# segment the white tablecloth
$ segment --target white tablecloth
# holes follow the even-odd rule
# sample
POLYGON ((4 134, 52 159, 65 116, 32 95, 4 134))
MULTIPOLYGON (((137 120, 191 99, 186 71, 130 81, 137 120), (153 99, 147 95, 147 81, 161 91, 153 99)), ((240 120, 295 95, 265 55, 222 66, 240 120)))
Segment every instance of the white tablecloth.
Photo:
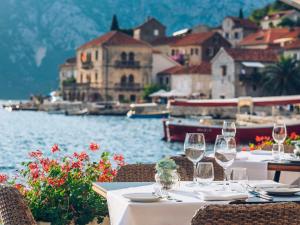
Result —
MULTIPOLYGON (((182 182, 179 191, 172 191, 171 196, 174 198, 182 200, 182 202, 178 202, 169 200, 163 200, 153 203, 134 203, 123 197, 122 195, 126 193, 141 193, 145 192, 150 193, 154 191, 154 185, 133 188, 129 188, 107 192, 107 199, 111 223, 113 225, 189 225, 194 215, 199 208, 205 204, 227 204, 229 201, 214 201, 206 202, 193 192, 196 188, 190 188, 186 187, 186 182, 182 182)), ((255 181, 255 183, 265 183, 269 184, 273 181, 255 181)))

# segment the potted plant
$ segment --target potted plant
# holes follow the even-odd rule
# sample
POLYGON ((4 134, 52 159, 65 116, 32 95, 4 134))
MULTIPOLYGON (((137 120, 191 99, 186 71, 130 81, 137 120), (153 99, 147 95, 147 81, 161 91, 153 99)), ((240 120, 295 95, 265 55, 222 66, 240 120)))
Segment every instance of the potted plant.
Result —
MULTIPOLYGON (((92 190, 92 182, 98 181, 103 182, 111 182, 117 173, 118 168, 124 164, 124 160, 122 155, 113 155, 107 152, 101 152, 100 159, 96 162, 92 162, 88 152, 75 152, 74 154, 62 157, 56 152, 60 152, 59 146, 55 145, 51 149, 52 153, 51 157, 46 157, 40 150, 36 151, 30 152, 30 161, 23 163, 23 167, 20 172, 17 178, 10 182, 23 194, 29 206, 36 221, 51 222, 51 225, 60 225, 75 224, 81 225, 88 224, 96 218, 99 224, 108 213, 106 200, 92 190)), ((99 146, 93 142, 90 146, 90 151, 99 151, 99 146)))

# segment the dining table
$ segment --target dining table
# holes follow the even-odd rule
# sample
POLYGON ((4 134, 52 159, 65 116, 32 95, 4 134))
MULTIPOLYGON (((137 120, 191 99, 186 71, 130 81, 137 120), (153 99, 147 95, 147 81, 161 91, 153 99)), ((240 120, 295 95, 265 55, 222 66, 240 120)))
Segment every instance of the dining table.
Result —
MULTIPOLYGON (((99 194, 107 199, 108 206, 111 225, 167 225, 189 225, 193 217, 199 208, 209 204, 245 204, 279 202, 300 202, 300 193, 292 197, 273 197, 270 199, 265 199, 255 195, 249 194, 244 188, 245 186, 240 184, 240 180, 229 185, 235 185, 240 189, 235 189, 231 186, 229 193, 234 192, 233 196, 222 193, 223 184, 219 181, 214 181, 209 184, 201 185, 191 186, 189 181, 180 182, 175 189, 168 192, 169 198, 162 198, 158 201, 154 202, 133 202, 125 196, 131 193, 154 193, 157 187, 157 183, 145 182, 123 182, 101 183, 97 182, 93 183, 93 189, 99 194), (246 197, 240 200, 233 197, 241 195, 246 195, 246 197)), ((284 187, 285 184, 278 183, 271 180, 259 180, 255 181, 247 181, 247 185, 254 187, 284 187)))

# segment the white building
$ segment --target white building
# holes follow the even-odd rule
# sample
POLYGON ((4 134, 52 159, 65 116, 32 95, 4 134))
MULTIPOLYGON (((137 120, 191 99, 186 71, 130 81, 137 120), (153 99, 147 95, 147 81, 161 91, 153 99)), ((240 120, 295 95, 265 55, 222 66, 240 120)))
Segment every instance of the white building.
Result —
POLYGON ((74 84, 76 79, 77 74, 76 57, 72 57, 74 58, 70 58, 66 59, 65 63, 61 65, 60 64, 59 72, 60 88, 61 90, 63 86, 63 82, 70 82, 74 81, 74 84))
POLYGON ((277 62, 278 58, 275 52, 270 50, 254 49, 227 49, 221 48, 220 50, 212 60, 211 62, 212 66, 212 98, 216 99, 221 98, 233 98, 243 96, 258 96, 261 94, 261 90, 257 82, 258 76, 261 76, 261 73, 266 66, 273 63, 277 62))
POLYGON ((300 40, 297 40, 285 46, 284 51, 284 56, 289 57, 291 57, 297 60, 300 60, 300 40))
POLYGON ((279 26, 281 22, 285 19, 289 19, 293 21, 295 21, 299 20, 300 16, 300 15, 299 11, 295 10, 285 10, 287 11, 282 11, 271 13, 264 17, 262 21, 261 19, 261 26, 263 29, 267 29, 279 26))

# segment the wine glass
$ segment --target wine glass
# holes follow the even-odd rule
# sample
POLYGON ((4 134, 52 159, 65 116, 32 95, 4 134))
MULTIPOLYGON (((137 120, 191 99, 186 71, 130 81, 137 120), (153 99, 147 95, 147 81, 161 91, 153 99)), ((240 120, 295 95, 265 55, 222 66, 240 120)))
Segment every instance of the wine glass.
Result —
POLYGON ((193 182, 192 186, 193 185, 197 184, 195 175, 196 167, 197 163, 204 157, 206 147, 204 134, 202 133, 187 133, 185 138, 184 147, 185 154, 188 159, 192 162, 194 166, 193 182))
POLYGON ((273 144, 272 149, 272 157, 274 161, 278 161, 280 158, 280 144, 273 144))
POLYGON ((213 163, 209 162, 199 162, 196 168, 196 175, 195 175, 197 180, 199 184, 210 184, 214 179, 214 170, 213 163))
POLYGON ((226 171, 233 163, 236 156, 236 143, 234 138, 232 137, 226 137, 223 135, 217 135, 214 148, 214 153, 216 162, 224 169, 224 180, 223 185, 224 183, 224 189, 227 189, 226 186, 227 171, 226 171))
MULTIPOLYGON (((280 157, 281 155, 281 149, 282 145, 284 142, 286 138, 287 134, 286 126, 284 122, 276 122, 273 127, 273 131, 272 134, 274 141, 278 144, 279 150, 278 148, 279 154, 280 157)), ((281 157, 280 158, 281 160, 281 157)))
POLYGON ((227 138, 231 137, 235 137, 236 131, 236 126, 234 122, 224 121, 223 120, 222 135, 223 135, 227 138))
POLYGON ((236 188, 241 189, 242 192, 245 192, 247 189, 248 182, 248 178, 247 169, 245 168, 231 168, 230 179, 230 180, 234 181, 238 181, 239 186, 238 184, 236 187, 236 188))

